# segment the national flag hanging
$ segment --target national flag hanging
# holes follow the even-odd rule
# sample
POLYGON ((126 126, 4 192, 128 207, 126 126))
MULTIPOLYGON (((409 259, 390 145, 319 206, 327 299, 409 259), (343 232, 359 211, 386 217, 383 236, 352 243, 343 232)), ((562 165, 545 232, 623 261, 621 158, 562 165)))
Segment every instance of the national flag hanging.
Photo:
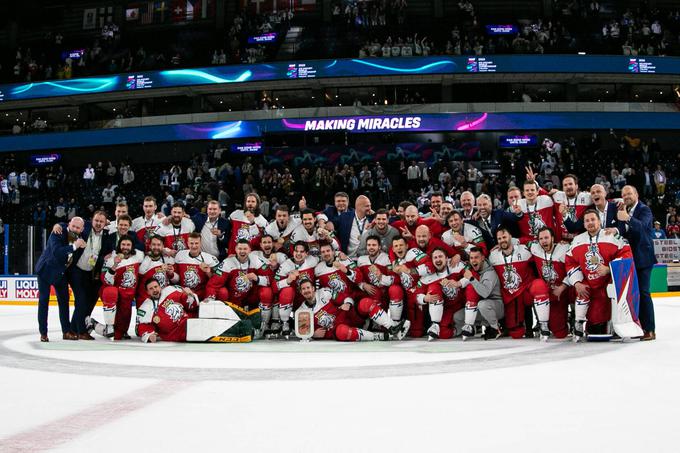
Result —
POLYGON ((183 22, 207 19, 214 16, 213 9, 213 0, 173 0, 171 9, 173 22, 183 22))
POLYGON ((152 24, 154 17, 154 2, 146 2, 140 6, 140 24, 152 24))

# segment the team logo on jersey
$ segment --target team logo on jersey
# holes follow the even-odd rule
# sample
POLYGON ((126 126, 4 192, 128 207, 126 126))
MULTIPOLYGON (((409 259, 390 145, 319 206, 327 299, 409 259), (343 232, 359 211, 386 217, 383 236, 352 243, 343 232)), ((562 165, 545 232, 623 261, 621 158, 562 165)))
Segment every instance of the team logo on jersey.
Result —
POLYGON ((336 274, 338 273, 334 273, 330 275, 328 283, 328 287, 334 291, 334 292, 339 293, 344 292, 346 289, 346 285, 344 281, 336 274))
POLYGON ((454 299, 457 297, 459 289, 455 287, 451 287, 442 285, 442 292, 444 296, 448 299, 454 299))
POLYGON ((166 273, 160 271, 160 268, 157 268, 156 272, 153 274, 153 278, 155 278, 158 282, 161 287, 162 288, 166 287, 168 284, 166 273))
POLYGON ((163 304, 164 309, 167 315, 171 318, 173 322, 177 322, 181 319, 184 314, 184 310, 182 305, 170 300, 166 300, 163 304))
POLYGON ((368 275, 369 283, 375 286, 379 286, 380 284, 380 280, 375 272, 369 270, 368 275))
POLYGON ((315 317, 317 321, 318 326, 325 329, 329 329, 333 327, 335 316, 323 310, 316 313, 315 317))
POLYGON ((188 266, 184 273, 184 286, 191 288, 196 288, 200 282, 200 278, 198 272, 194 266, 188 266))
POLYGON ((591 246, 584 256, 586 264, 586 269, 590 272, 595 272, 600 264, 601 264, 605 261, 600 254, 597 246, 591 246))
POLYGON ((122 276, 122 280, 120 286, 123 288, 134 288, 136 285, 136 274, 134 266, 127 266, 125 271, 122 276))
POLYGON ((178 237, 174 239, 173 244, 173 249, 176 251, 181 251, 186 249, 184 242, 181 237, 178 237))
POLYGON ((546 224, 538 213, 529 213, 529 220, 530 234, 533 236, 537 236, 540 229, 546 226, 546 224))
POLYGON ((242 226, 237 230, 236 239, 240 240, 244 239, 250 241, 251 237, 250 232, 248 226, 244 225, 240 225, 242 226))
POLYGON ((409 289, 413 287, 414 283, 414 281, 410 273, 400 273, 400 277, 402 285, 405 289, 409 289))
POLYGON ((546 261, 544 261, 541 269, 541 273, 543 280, 549 283, 554 283, 558 280, 558 275, 552 264, 546 261))
POLYGON ((518 274, 513 266, 505 266, 503 274, 504 287, 508 292, 512 293, 516 291, 520 287, 522 280, 519 274, 518 274))
POLYGON ((249 291, 252 285, 251 281, 249 280, 245 271, 239 271, 239 272, 235 280, 235 287, 238 293, 245 293, 249 291))
POLYGON ((567 206, 566 213, 566 220, 576 221, 576 207, 574 206, 567 206))

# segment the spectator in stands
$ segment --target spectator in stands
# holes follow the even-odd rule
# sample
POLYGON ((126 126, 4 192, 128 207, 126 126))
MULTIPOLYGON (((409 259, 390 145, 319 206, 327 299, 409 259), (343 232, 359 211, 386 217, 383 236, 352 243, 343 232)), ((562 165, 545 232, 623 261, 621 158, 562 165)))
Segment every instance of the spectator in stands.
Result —
POLYGON ((661 227, 661 223, 658 221, 654 221, 654 228, 652 232, 652 239, 665 239, 667 238, 666 233, 661 227))
POLYGON ((657 165, 657 169, 654 173, 654 181, 656 186, 657 194, 664 195, 665 191, 666 183, 666 175, 661 166, 662 165, 657 165))

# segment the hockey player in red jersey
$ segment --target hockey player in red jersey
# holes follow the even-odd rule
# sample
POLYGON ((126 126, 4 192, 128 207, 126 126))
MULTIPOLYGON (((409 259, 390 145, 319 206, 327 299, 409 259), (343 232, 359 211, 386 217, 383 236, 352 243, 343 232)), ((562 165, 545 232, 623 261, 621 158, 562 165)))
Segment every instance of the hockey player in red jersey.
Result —
POLYGON ((490 253, 489 261, 496 271, 501 284, 505 315, 505 324, 509 334, 513 338, 520 338, 525 335, 524 314, 524 307, 534 305, 540 326, 542 339, 547 339, 550 335, 548 324, 550 305, 548 288, 543 279, 535 279, 532 264, 532 254, 523 244, 513 245, 512 237, 507 228, 499 228, 497 232, 498 246, 490 253))
POLYGON ((266 261, 256 256, 251 254, 250 243, 245 239, 240 239, 237 243, 234 256, 229 257, 222 261, 209 281, 206 290, 206 297, 228 301, 247 309, 259 308, 262 312, 270 312, 273 301, 273 293, 266 261))
POLYGON ((538 241, 531 244, 530 249, 539 276, 548 286, 550 297, 549 329, 556 338, 565 338, 568 334, 568 305, 573 302, 573 289, 563 282, 566 275, 565 259, 569 248, 567 244, 555 242, 554 232, 549 227, 544 227, 539 230, 538 241))
POLYGON ((153 235, 148 243, 148 252, 142 261, 139 269, 140 281, 137 287, 137 295, 136 300, 140 302, 145 300, 148 296, 146 292, 146 283, 150 278, 155 278, 162 288, 179 282, 179 275, 175 269, 175 262, 173 258, 163 255, 163 241, 159 236, 153 235))
POLYGON ((163 219, 162 224, 155 233, 164 238, 164 243, 165 247, 164 254, 174 257, 179 251, 188 249, 188 240, 189 236, 195 229, 194 223, 189 219, 184 216, 185 212, 184 206, 181 202, 176 202, 171 209, 171 217, 163 219))
MULTIPOLYGON (((537 184, 532 180, 528 180, 524 182, 523 188, 524 198, 519 200, 518 203, 524 215, 518 219, 520 232, 520 242, 524 244, 537 239, 538 231, 541 228, 546 226, 554 230, 554 203, 551 197, 547 195, 539 195, 537 184)), ((556 231, 556 235, 559 241, 560 232, 556 231)))
POLYGON ((294 229, 300 224, 300 220, 297 218, 291 218, 289 211, 289 207, 286 205, 278 205, 275 212, 275 219, 266 226, 264 232, 272 237, 274 241, 274 249, 285 253, 292 249, 292 244, 290 244, 290 236, 294 229))
POLYGON ((361 281, 361 274, 357 271, 355 262, 346 257, 342 257, 341 254, 337 254, 330 243, 322 243, 320 247, 320 260, 315 269, 315 276, 317 284, 320 288, 328 288, 334 291, 336 299, 352 304, 356 303, 355 297, 362 295, 357 291, 357 286, 361 281))
POLYGON ((132 305, 132 301, 135 297, 138 280, 139 268, 144 256, 143 252, 133 248, 133 240, 130 236, 126 235, 120 238, 116 251, 107 258, 103 266, 101 278, 103 283, 101 293, 106 329, 105 336, 111 337, 115 340, 121 340, 127 333, 130 324, 132 305))
POLYGON ((449 257, 453 259, 452 264, 456 264, 460 259, 460 254, 458 250, 451 246, 446 244, 440 239, 433 237, 430 229, 422 225, 416 228, 414 240, 409 241, 409 247, 413 248, 417 248, 430 257, 432 253, 437 247, 443 249, 449 257))
POLYGON ((291 234, 290 241, 294 244, 300 241, 307 243, 310 255, 315 256, 319 256, 319 247, 321 243, 329 242, 336 251, 340 249, 338 240, 333 237, 332 233, 324 228, 318 227, 314 212, 310 209, 304 209, 301 214, 301 224, 296 227, 291 234))
POLYGON ((197 232, 192 232, 187 239, 188 249, 177 252, 175 259, 175 266, 179 279, 179 286, 190 288, 201 300, 205 297, 207 284, 219 263, 216 257, 206 252, 202 252, 201 234, 197 232))
POLYGON ((446 223, 450 229, 446 231, 442 234, 442 241, 449 246, 454 248, 460 253, 465 252, 466 254, 474 247, 478 247, 484 250, 485 257, 489 253, 481 231, 478 227, 463 221, 463 217, 461 213, 457 211, 453 211, 446 217, 446 223))
POLYGON ((413 240, 416 230, 419 226, 423 225, 427 227, 433 237, 440 237, 444 229, 438 220, 431 218, 422 218, 420 217, 416 206, 411 205, 404 209, 404 220, 397 220, 392 224, 407 241, 413 240))
POLYGON ((339 301, 333 291, 327 288, 316 290, 314 284, 306 278, 300 283, 300 290, 303 297, 303 303, 313 310, 314 330, 314 338, 321 339, 330 339, 334 338, 339 341, 382 341, 390 339, 400 340, 405 337, 409 329, 409 324, 407 320, 396 322, 390 319, 387 313, 382 309, 377 301, 368 297, 362 298, 354 308, 351 303, 339 301), (359 328, 368 317, 378 325, 386 329, 386 332, 373 332, 359 328))
POLYGON ((246 240, 253 251, 259 249, 259 242, 263 231, 268 225, 267 220, 260 214, 260 197, 255 193, 249 193, 245 196, 243 209, 233 211, 229 216, 231 224, 231 236, 229 243, 228 254, 232 256, 235 252, 236 245, 239 240, 246 240))
POLYGON ((570 242, 575 237, 577 233, 571 232, 566 227, 565 222, 571 222, 574 226, 578 219, 582 219, 584 212, 592 203, 589 192, 579 192, 578 179, 574 174, 568 174, 563 178, 562 185, 563 191, 556 191, 552 196, 556 206, 555 215, 556 226, 559 226, 561 230, 561 240, 570 242))
MULTIPOLYGON (((163 215, 158 213, 156 200, 153 196, 148 196, 144 198, 142 208, 145 215, 135 218, 132 222, 131 230, 134 231, 138 239, 145 247, 145 251, 149 251, 149 243, 151 238, 162 225, 163 215)), ((142 286, 141 291, 146 291, 142 286)))
MULTIPOLYGON (((449 260, 445 251, 440 248, 436 248, 431 255, 434 271, 420 278, 419 286, 423 289, 423 293, 417 294, 416 298, 421 305, 426 305, 432 322, 427 332, 428 341, 439 338, 446 339, 451 338, 455 335, 454 318, 454 313, 461 309, 465 306, 465 298, 458 282, 462 277, 465 269, 464 263, 460 262, 453 266, 449 266, 449 260)), ((418 325, 419 330, 425 328, 418 325)), ((413 326, 415 327, 415 320, 413 326)))
POLYGON ((424 317, 422 305, 417 300, 419 278, 434 271, 430 257, 417 248, 408 248, 406 241, 402 236, 394 237, 392 244, 393 264, 392 271, 399 276, 399 283, 395 282, 389 289, 390 305, 390 311, 394 320, 397 315, 401 317, 400 311, 403 307, 404 299, 406 300, 407 310, 407 317, 411 322, 412 327, 410 333, 411 337, 421 337, 424 333, 424 317))
MULTIPOLYGON (((290 333, 290 326, 289 322, 292 310, 297 308, 302 302, 303 298, 299 291, 299 283, 303 277, 314 282, 315 278, 314 272, 319 260, 315 257, 308 255, 308 247, 306 242, 301 241, 294 244, 293 249, 293 256, 284 262, 278 269, 275 276, 273 286, 274 291, 278 293, 278 302, 281 325, 281 332, 286 338, 290 333)), ((272 331, 277 332, 276 326, 272 326, 272 331)))
POLYGON ((611 318, 611 304, 606 289, 607 285, 611 282, 609 263, 617 258, 632 258, 632 252, 628 243, 617 234, 608 234, 602 229, 599 214, 595 209, 589 209, 585 212, 583 220, 586 231, 574 238, 566 257, 567 280, 576 290, 574 341, 581 341, 585 335, 584 324, 588 322, 587 333, 596 334, 607 334, 607 324, 611 318))
MULTIPOLYGON (((369 236, 366 240, 366 248, 367 254, 358 257, 356 262, 358 271, 361 273, 362 281, 359 285, 360 288, 366 295, 379 301, 384 310, 388 308, 388 290, 398 279, 396 275, 390 271, 391 264, 389 256, 387 253, 381 251, 381 242, 379 236, 369 236)), ((401 310, 396 317, 391 318, 398 321, 401 317, 401 310)))
POLYGON ((160 340, 167 341, 182 342, 186 340, 187 320, 194 316, 197 309, 198 301, 191 289, 177 286, 169 286, 162 288, 158 281, 153 278, 146 282, 146 292, 150 295, 137 310, 137 333, 143 342, 150 342, 154 343, 160 340))

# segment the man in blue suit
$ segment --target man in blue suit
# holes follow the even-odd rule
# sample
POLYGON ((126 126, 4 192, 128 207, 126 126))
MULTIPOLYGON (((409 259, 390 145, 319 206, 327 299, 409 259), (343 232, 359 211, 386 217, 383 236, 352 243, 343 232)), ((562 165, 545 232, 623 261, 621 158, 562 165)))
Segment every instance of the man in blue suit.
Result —
MULTIPOLYGON (((354 212, 354 209, 349 207, 349 195, 345 192, 337 192, 334 196, 334 206, 328 206, 323 212, 329 220, 333 219, 347 212, 354 212)), ((300 206, 300 210, 307 206, 305 201, 305 206, 300 206)))
POLYGON ((202 251, 219 258, 220 261, 226 258, 229 239, 230 239, 231 227, 230 221, 221 216, 221 208, 218 201, 212 200, 207 203, 206 214, 200 213, 195 214, 191 219, 195 226, 195 231, 201 234, 201 241, 202 251))
POLYGON ((85 247, 86 243, 80 236, 84 226, 84 220, 79 217, 74 217, 68 224, 66 234, 50 234, 46 247, 36 264, 35 271, 37 275, 39 295, 38 317, 40 340, 44 342, 49 341, 47 334, 48 330, 48 314, 50 291, 51 287, 54 286, 58 302, 60 322, 64 339, 73 340, 78 338, 71 331, 69 317, 69 300, 68 285, 65 274, 73 259, 73 253, 77 250, 85 247))
POLYGON ((641 340, 646 341, 655 339, 655 320, 653 304, 650 293, 650 282, 651 272, 656 261, 651 233, 653 229, 653 215, 649 207, 639 201, 639 196, 635 187, 628 185, 622 189, 623 203, 617 213, 617 227, 620 234, 629 241, 632 250, 637 273, 640 292, 639 317, 641 325, 644 331, 644 335, 641 340))
POLYGON ((493 205, 490 196, 483 194, 478 197, 476 202, 477 210, 473 215, 472 219, 465 222, 478 227, 482 232, 483 238, 489 249, 493 248, 497 244, 496 233, 501 226, 510 230, 514 237, 519 237, 519 232, 517 222, 523 214, 518 205, 513 205, 513 209, 518 211, 512 212, 501 209, 493 209, 493 205))
MULTIPOLYGON (((592 203, 591 207, 597 211, 601 221, 602 229, 609 233, 613 233, 617 232, 618 221, 617 217, 618 207, 618 203, 607 201, 605 188, 600 184, 593 184, 590 189, 590 194, 592 203)), ((570 233, 581 233, 585 231, 582 218, 575 220, 565 218, 564 225, 570 233)))
POLYGON ((355 257, 359 247, 361 235, 368 228, 372 221, 374 214, 371 208, 371 203, 369 198, 363 195, 359 195, 355 201, 355 209, 343 212, 335 218, 329 219, 332 222, 339 240, 341 250, 351 257, 355 257))

